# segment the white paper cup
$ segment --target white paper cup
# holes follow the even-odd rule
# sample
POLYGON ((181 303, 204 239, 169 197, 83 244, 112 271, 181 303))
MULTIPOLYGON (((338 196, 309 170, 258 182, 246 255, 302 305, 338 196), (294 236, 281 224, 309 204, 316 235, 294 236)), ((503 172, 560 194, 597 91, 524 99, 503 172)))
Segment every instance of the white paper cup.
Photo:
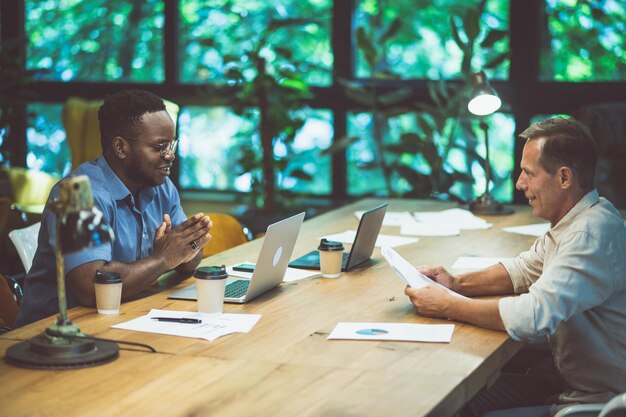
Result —
POLYGON ((226 279, 228 276, 224 265, 220 266, 210 266, 197 268, 193 276, 196 278, 197 306, 198 312, 205 313, 222 313, 223 309, 225 286, 226 279))
POLYGON ((99 314, 110 315, 119 314, 121 301, 122 287, 122 280, 120 274, 118 273, 107 271, 97 271, 94 280, 97 310, 99 314))
POLYGON ((326 239, 322 239, 318 247, 320 258, 320 266, 322 277, 329 278, 338 278, 341 276, 341 272, 344 248, 342 242, 330 241, 326 239))

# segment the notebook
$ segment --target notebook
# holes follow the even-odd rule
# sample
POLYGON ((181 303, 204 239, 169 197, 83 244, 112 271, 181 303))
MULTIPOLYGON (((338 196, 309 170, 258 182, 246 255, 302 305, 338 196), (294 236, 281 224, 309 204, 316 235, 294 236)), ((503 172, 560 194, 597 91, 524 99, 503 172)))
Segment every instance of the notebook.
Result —
MULTIPOLYGON (((370 259, 389 203, 385 203, 364 213, 359 223, 354 241, 352 244, 350 252, 343 252, 342 271, 348 271, 370 259)), ((294 268, 311 269, 320 269, 319 251, 314 250, 291 262, 289 266, 294 268)))
MULTIPOLYGON (((251 278, 230 277, 226 280, 224 301, 234 303, 245 303, 280 285, 283 279, 305 216, 303 212, 268 226, 260 252, 251 278)), ((168 298, 197 300, 195 284, 171 294, 168 298)))

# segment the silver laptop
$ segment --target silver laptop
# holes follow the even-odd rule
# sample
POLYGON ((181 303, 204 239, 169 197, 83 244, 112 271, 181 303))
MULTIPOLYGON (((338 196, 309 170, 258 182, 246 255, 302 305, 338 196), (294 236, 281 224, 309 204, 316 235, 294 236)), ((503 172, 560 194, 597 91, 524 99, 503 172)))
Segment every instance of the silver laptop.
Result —
MULTIPOLYGON (((251 278, 229 277, 226 282, 224 302, 245 303, 280 285, 283 279, 305 216, 303 212, 268 226, 260 252, 251 278)), ((168 298, 197 300, 195 284, 171 294, 168 298)))

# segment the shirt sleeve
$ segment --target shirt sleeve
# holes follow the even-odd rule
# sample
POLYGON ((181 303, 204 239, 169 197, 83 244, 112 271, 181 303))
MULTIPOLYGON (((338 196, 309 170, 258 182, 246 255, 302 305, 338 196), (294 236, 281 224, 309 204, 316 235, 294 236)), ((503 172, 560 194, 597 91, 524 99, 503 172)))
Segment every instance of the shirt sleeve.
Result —
POLYGON ((606 254, 600 242, 586 232, 577 232, 564 239, 538 280, 528 288, 528 293, 515 297, 503 298, 499 300, 499 311, 506 329, 512 339, 519 340, 554 333, 558 325, 576 314, 603 303, 610 295, 613 287, 612 276, 606 254))
POLYGON ((515 294, 519 294, 527 292, 530 286, 539 279, 543 268, 545 252, 544 245, 544 241, 547 237, 544 235, 536 240, 530 250, 522 253, 515 258, 502 260, 501 263, 508 272, 512 282, 515 294))

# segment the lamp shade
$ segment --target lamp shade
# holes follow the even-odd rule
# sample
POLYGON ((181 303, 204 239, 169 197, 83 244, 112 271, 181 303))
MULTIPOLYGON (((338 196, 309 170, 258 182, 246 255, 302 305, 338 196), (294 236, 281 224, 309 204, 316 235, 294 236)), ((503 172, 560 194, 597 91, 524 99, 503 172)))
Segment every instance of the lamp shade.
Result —
POLYGON ((470 100, 468 103, 468 109, 471 113, 479 116, 483 116, 491 114, 498 110, 501 106, 501 101, 496 92, 489 83, 484 72, 480 71, 472 76, 472 79, 474 86, 470 100))

